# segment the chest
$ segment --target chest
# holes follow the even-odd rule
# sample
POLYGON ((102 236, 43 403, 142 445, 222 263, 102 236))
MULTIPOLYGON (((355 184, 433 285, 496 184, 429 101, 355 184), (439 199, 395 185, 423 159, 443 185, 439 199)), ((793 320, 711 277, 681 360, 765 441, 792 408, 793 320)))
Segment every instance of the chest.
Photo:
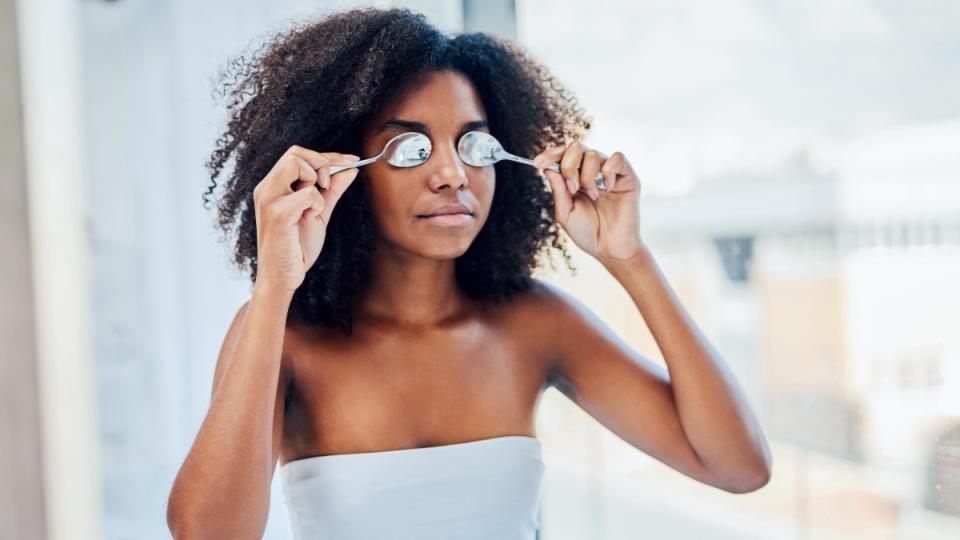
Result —
POLYGON ((545 385, 548 367, 544 348, 535 337, 515 330, 477 323, 434 332, 386 334, 360 332, 351 338, 298 339, 288 347, 289 382, 286 393, 283 434, 285 453, 291 456, 335 454, 440 445, 507 435, 534 435, 536 408, 545 385))

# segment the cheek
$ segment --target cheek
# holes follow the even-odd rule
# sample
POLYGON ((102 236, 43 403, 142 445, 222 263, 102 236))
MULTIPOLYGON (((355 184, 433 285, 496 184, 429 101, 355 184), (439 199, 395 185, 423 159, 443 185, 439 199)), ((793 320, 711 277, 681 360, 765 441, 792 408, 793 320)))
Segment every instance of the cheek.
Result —
POLYGON ((491 166, 490 171, 486 171, 477 177, 474 189, 474 193, 481 207, 485 209, 488 215, 496 189, 496 176, 491 166))
POLYGON ((401 179, 371 174, 366 180, 365 186, 370 202, 371 208, 376 220, 385 234, 404 227, 403 222, 409 221, 411 217, 416 194, 414 191, 404 188, 404 184, 401 179))

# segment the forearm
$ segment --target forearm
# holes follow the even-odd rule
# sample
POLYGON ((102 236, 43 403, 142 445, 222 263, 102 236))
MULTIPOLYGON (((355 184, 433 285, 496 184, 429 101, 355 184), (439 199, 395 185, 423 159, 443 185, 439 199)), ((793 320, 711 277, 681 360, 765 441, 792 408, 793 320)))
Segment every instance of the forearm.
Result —
POLYGON ((223 372, 197 436, 178 474, 171 492, 168 514, 172 530, 178 522, 187 537, 206 537, 206 530, 219 537, 258 538, 265 523, 269 507, 269 490, 275 465, 273 458, 273 425, 286 317, 290 299, 286 294, 255 290, 239 330, 233 353, 223 372))
POLYGON ((764 480, 769 473, 771 458, 765 437, 734 375, 721 357, 703 336, 675 295, 648 248, 644 247, 638 255, 628 260, 601 261, 627 291, 650 329, 667 365, 678 416, 686 435, 705 467, 715 473, 719 482, 729 486, 748 486, 764 480))

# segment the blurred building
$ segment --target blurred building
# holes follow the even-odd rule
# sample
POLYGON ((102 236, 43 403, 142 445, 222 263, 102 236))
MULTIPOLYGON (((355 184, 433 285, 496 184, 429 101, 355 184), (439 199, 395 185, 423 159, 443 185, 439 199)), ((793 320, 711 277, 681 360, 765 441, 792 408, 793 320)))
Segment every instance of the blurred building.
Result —
MULTIPOLYGON (((848 523, 888 529, 932 511, 959 519, 960 483, 957 461, 960 328, 960 289, 953 284, 960 271, 960 130, 960 121, 898 128, 850 143, 837 171, 816 171, 804 159, 791 159, 765 174, 705 178, 683 195, 650 197, 641 202, 643 230, 680 297, 742 381, 777 449, 789 446, 800 456, 813 456, 813 466, 791 453, 775 452, 778 472, 793 466, 816 467, 825 479, 805 494, 803 489, 784 499, 783 514, 792 513, 799 497, 845 501, 848 523)), ((623 335, 633 338, 645 355, 660 358, 650 337, 633 314, 621 319, 608 316, 629 312, 633 303, 598 272, 575 289, 623 335)), ((570 418, 555 421, 568 436, 567 445, 576 449, 575 439, 597 437, 597 432, 575 435, 569 426, 586 421, 578 410, 554 404, 570 418)), ((599 450, 591 456, 567 451, 568 458, 595 464, 590 475, 604 477, 610 464, 597 457, 612 450, 599 450)), ((573 289, 580 278, 560 278, 555 279, 573 289)), ((718 525, 706 523, 692 537, 718 525)), ((943 532, 959 524, 948 519, 943 532)))

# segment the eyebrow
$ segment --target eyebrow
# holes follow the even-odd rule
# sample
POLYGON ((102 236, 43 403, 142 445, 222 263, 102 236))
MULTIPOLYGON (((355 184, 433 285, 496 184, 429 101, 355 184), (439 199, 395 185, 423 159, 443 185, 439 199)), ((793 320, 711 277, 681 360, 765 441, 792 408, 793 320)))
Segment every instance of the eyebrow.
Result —
MULTIPOLYGON (((421 132, 426 134, 430 134, 429 127, 425 124, 419 122, 399 119, 390 119, 383 124, 377 129, 376 133, 380 133, 392 128, 398 128, 411 130, 421 132)), ((488 122, 481 120, 467 122, 462 126, 461 131, 464 132, 484 128, 489 128, 488 122)))

